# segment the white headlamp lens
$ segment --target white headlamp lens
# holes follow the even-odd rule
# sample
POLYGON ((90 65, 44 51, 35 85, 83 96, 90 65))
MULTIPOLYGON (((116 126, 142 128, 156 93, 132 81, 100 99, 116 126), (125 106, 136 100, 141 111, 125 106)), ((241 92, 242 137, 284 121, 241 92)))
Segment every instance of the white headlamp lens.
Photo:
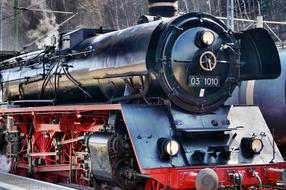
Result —
POLYGON ((262 151, 263 145, 262 140, 260 139, 253 139, 251 145, 252 151, 255 153, 260 153, 262 151))
POLYGON ((208 31, 203 31, 201 35, 201 39, 203 43, 203 44, 208 45, 212 45, 214 43, 215 37, 213 33, 214 32, 208 31))
POLYGON ((179 144, 178 142, 174 140, 170 140, 170 141, 166 143, 166 151, 169 155, 174 156, 179 152, 179 144))

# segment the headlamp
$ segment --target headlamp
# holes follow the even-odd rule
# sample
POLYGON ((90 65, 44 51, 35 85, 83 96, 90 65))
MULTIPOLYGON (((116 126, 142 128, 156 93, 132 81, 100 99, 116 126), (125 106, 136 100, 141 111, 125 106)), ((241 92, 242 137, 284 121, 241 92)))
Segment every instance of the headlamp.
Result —
POLYGON ((251 148, 254 153, 257 154, 261 152, 263 148, 263 143, 261 139, 253 138, 251 142, 251 148))
POLYGON ((171 156, 175 156, 179 151, 179 143, 175 140, 170 140, 166 143, 164 148, 167 153, 171 156))
POLYGON ((180 145, 179 144, 176 140, 172 139, 164 138, 159 138, 157 142, 159 153, 159 157, 162 159, 167 159, 171 157, 169 156, 176 156, 178 153, 180 149, 180 145))
POLYGON ((200 39, 202 44, 208 46, 213 44, 215 40, 215 38, 214 33, 208 30, 204 31, 203 30, 200 34, 200 39))
POLYGON ((249 158, 254 156, 254 154, 259 154, 262 150, 264 146, 262 140, 256 137, 245 137, 241 139, 241 143, 240 146, 243 156, 249 158))

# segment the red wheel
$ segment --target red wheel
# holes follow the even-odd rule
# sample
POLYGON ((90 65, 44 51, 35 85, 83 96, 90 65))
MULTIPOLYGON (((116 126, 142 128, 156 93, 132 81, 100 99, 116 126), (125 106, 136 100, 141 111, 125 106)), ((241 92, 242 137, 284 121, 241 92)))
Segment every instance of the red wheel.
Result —
POLYGON ((145 186, 145 190, 161 190, 163 187, 163 185, 152 179, 148 179, 146 182, 145 186))

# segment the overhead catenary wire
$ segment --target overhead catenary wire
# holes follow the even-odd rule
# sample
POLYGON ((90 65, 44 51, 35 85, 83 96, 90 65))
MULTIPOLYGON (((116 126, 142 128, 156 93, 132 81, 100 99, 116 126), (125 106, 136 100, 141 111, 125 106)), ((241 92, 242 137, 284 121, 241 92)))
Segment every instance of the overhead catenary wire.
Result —
POLYGON ((266 26, 273 34, 281 43, 282 41, 278 36, 271 28, 266 22, 265 24, 266 26))
MULTIPOLYGON (((32 8, 42 3, 46 2, 46 0, 44 0, 37 2, 27 7, 17 7, 19 8, 14 7, 14 9, 25 11, 32 11, 41 12, 52 13, 67 14, 72 16, 70 17, 62 23, 59 25, 61 26, 65 24, 70 20, 75 17, 78 13, 76 13, 69 11, 63 11, 44 9, 40 9, 32 8)), ((248 22, 251 24, 246 28, 248 28, 254 25, 251 23, 255 23, 258 22, 254 19, 235 18, 234 17, 234 21, 248 22)), ((286 21, 273 21, 267 20, 269 21, 263 21, 263 23, 268 24, 286 25, 286 21)), ((48 36, 45 34, 36 39, 23 47, 25 47, 26 48, 31 46, 40 40, 48 36)), ((9 17, 11 18, 15 15, 9 15, 11 16, 4 17, 2 17, 2 20, 6 20, 9 17)), ((216 17, 223 20, 227 20, 227 17, 216 17)), ((18 11, 17 14, 20 14, 21 12, 22 11, 18 11)), ((266 26, 267 28, 269 27, 267 26, 266 26)), ((272 33, 274 32, 272 31, 271 31, 272 33)))
MULTIPOLYGON (((263 23, 267 28, 275 37, 279 42, 283 42, 282 41, 279 37, 269 25, 270 24, 282 25, 286 25, 286 22, 276 21, 263 21, 263 23)), ((251 23, 245 28, 245 30, 249 28, 254 25, 254 24, 258 22, 257 20, 248 19, 238 18, 233 18, 234 21, 245 22, 251 23)), ((223 20, 227 20, 229 18, 225 17, 216 17, 219 19, 223 20)))
POLYGON ((75 14, 74 12, 64 11, 60 11, 45 9, 36 9, 23 7, 20 7, 16 8, 16 9, 24 11, 28 11, 41 12, 51 13, 66 14, 75 14))
MULTIPOLYGON (((26 8, 31 8, 38 5, 43 3, 47 1, 45 0, 41 0, 43 1, 40 1, 32 5, 31 5, 28 7, 26 8)), ((14 14, 4 17, 3 16, 1 20, 3 21, 7 19, 15 17, 14 16, 14 14)), ((17 12, 17 15, 21 14, 19 13, 21 12, 17 12)))

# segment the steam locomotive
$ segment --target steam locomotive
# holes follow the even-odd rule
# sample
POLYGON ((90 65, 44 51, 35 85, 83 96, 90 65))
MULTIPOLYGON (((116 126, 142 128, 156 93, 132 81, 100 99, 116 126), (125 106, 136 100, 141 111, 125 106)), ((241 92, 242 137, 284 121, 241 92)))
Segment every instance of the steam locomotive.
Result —
POLYGON ((86 186, 93 185, 97 188, 117 186, 124 189, 187 189, 270 188, 283 187, 286 182, 286 165, 258 108, 254 106, 222 106, 242 80, 273 79, 280 75, 281 69, 278 52, 274 43, 268 33, 263 29, 256 29, 235 33, 228 29, 221 21, 210 15, 199 13, 190 13, 170 18, 146 17, 155 20, 118 31, 110 31, 102 29, 81 29, 61 35, 58 48, 52 46, 45 49, 7 58, 1 61, 0 66, 2 101, 0 124, 1 152, 12 160, 10 172, 56 183, 74 183, 86 186))

